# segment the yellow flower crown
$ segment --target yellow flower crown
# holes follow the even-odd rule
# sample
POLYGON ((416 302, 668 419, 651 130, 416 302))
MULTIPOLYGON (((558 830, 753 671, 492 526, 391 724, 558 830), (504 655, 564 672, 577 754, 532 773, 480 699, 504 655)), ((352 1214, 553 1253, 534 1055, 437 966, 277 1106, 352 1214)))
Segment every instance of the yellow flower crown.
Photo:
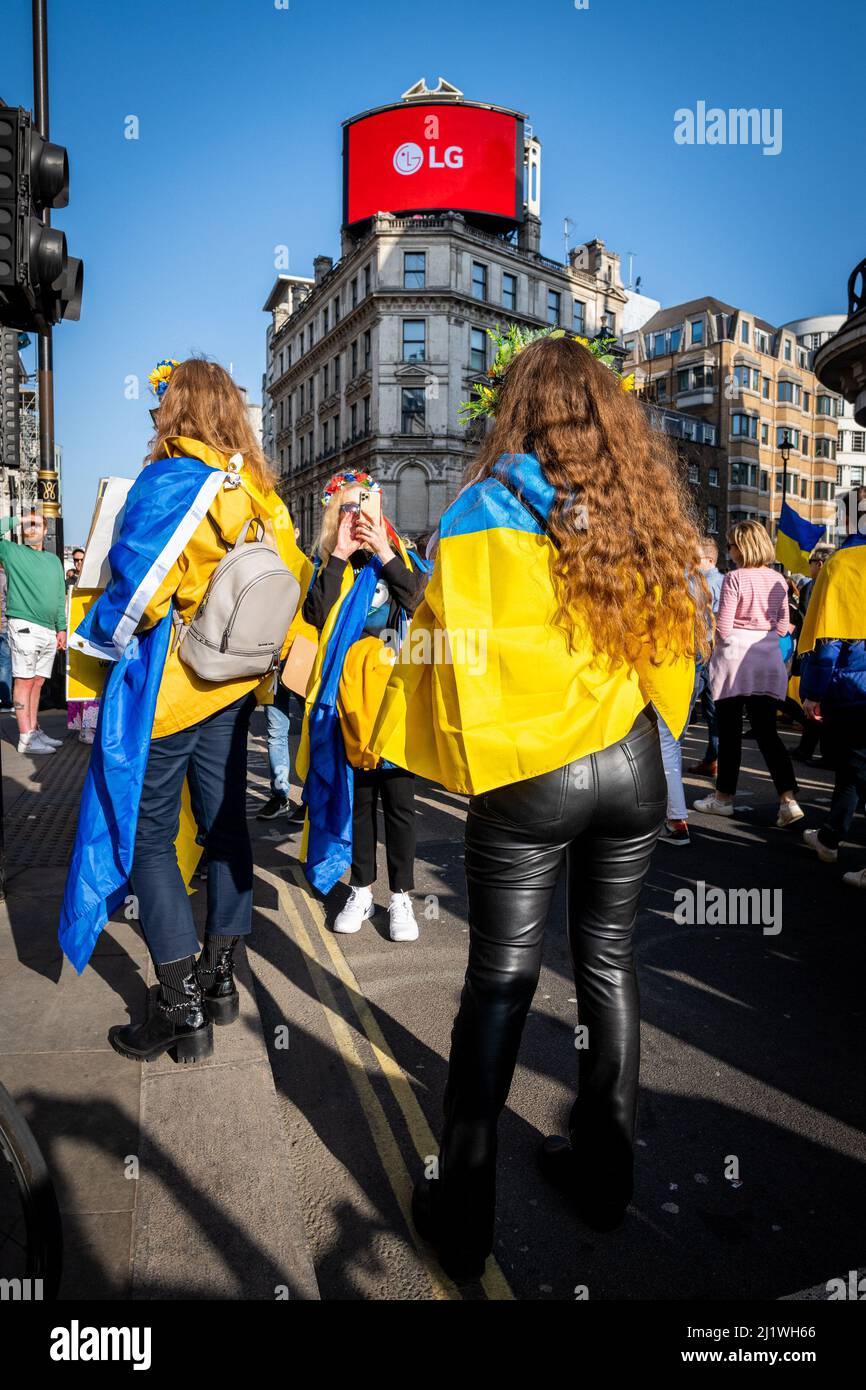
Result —
POLYGON ((148 380, 152 390, 157 398, 161 398, 167 388, 174 368, 181 364, 175 359, 162 359, 148 376, 148 380))
POLYGON ((611 335, 588 339, 582 335, 571 334, 560 328, 552 328, 532 330, 510 325, 506 331, 488 328, 487 333, 495 345, 496 350, 486 383, 474 383, 473 397, 458 408, 461 421, 466 424, 476 419, 495 416, 498 408, 501 388, 507 368, 518 354, 531 343, 546 337, 558 338, 567 337, 576 342, 615 374, 624 390, 633 391, 635 382, 634 374, 622 376, 616 356, 609 349, 616 339, 611 335))

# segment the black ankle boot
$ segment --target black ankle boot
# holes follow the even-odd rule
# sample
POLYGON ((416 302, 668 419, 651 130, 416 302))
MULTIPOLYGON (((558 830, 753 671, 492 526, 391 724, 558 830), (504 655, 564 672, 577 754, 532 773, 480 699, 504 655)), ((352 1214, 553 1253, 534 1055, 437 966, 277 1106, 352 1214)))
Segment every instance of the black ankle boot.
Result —
POLYGON ((423 1177, 416 1182, 412 1200, 412 1217, 415 1228, 419 1235, 435 1249, 438 1261, 446 1275, 456 1284, 463 1284, 480 1280, 484 1273, 487 1255, 479 1255, 456 1245, 450 1241, 445 1230, 439 1203, 441 1188, 439 1181, 423 1177))
POLYGON ((189 956, 180 960, 157 966, 157 974, 160 984, 156 1006, 145 1024, 111 1027, 108 1037, 113 1048, 124 1057, 143 1062, 153 1060, 164 1052, 170 1052, 176 1062, 194 1062, 213 1054, 212 1025, 205 1016, 202 1005, 202 991, 195 974, 195 957, 189 956))
POLYGON ((233 953, 238 940, 238 936, 216 936, 206 935, 202 952, 196 966, 197 977, 203 993, 203 1006, 208 1017, 217 1027, 235 1022, 239 1013, 239 995, 233 976, 233 953))
POLYGON ((627 1205, 623 1200, 613 1200, 607 1195, 588 1187, 580 1174, 574 1151, 569 1140, 563 1136, 551 1135, 543 1141, 538 1151, 538 1163, 544 1177, 555 1187, 568 1198, 585 1224, 595 1231, 604 1232, 613 1230, 622 1223, 627 1205))

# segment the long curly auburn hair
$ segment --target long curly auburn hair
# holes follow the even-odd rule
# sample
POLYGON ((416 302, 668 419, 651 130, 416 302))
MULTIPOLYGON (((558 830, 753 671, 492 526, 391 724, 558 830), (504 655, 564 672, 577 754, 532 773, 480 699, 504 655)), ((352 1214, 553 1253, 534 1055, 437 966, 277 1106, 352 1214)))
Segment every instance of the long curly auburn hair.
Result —
POLYGON ((544 338, 526 347, 511 363, 504 378, 495 420, 467 474, 467 483, 487 477, 502 454, 533 453, 557 495, 547 523, 557 546, 552 565, 558 603, 556 621, 573 647, 579 627, 613 668, 649 649, 650 659, 657 664, 668 652, 709 654, 706 624, 695 621, 695 605, 709 597, 699 566, 699 532, 693 518, 691 499, 668 437, 652 429, 641 404, 621 387, 615 374, 571 338, 544 338))

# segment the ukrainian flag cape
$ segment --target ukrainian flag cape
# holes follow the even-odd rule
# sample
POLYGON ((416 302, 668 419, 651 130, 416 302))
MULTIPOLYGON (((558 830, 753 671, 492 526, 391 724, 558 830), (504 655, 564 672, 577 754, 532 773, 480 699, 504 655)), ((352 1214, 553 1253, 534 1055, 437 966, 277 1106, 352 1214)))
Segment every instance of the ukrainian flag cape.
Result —
POLYGON ((594 650, 587 622, 578 628, 573 651, 555 622, 557 604, 552 569, 556 549, 546 527, 556 493, 533 455, 502 456, 492 474, 464 490, 443 515, 434 570, 388 684, 372 741, 375 754, 457 792, 475 794, 553 770, 622 739, 648 701, 654 704, 676 737, 682 732, 690 705, 694 679, 693 633, 684 634, 679 647, 654 666, 648 657, 612 671, 594 650))
POLYGON ((94 745, 82 795, 77 830, 61 912, 59 938, 61 946, 79 974, 88 963, 99 933, 127 895, 141 792, 159 686, 171 636, 171 614, 152 629, 135 638, 135 629, 148 603, 212 503, 226 475, 192 457, 154 462, 133 486, 127 498, 121 535, 109 553, 112 581, 76 631, 74 642, 81 650, 113 662, 103 690, 94 745))
POLYGON ((826 527, 805 521, 787 502, 782 502, 775 546, 776 559, 782 563, 786 570, 793 573, 808 573, 809 556, 824 534, 826 527))
POLYGON ((866 640, 866 536, 856 535, 848 538, 823 566, 815 583, 798 643, 799 654, 813 650, 818 640, 831 639, 854 641, 866 640))
MULTIPOLYGON (((348 762, 338 708, 338 693, 348 651, 363 632, 382 565, 375 555, 355 578, 350 563, 344 571, 340 595, 323 628, 308 691, 304 724, 295 767, 303 783, 302 799, 308 809, 301 854, 309 883, 323 894, 327 894, 350 866, 352 853, 352 826, 354 771, 348 762)), ((389 526, 389 538, 408 568, 414 559, 419 568, 426 568, 426 562, 408 551, 389 526)))

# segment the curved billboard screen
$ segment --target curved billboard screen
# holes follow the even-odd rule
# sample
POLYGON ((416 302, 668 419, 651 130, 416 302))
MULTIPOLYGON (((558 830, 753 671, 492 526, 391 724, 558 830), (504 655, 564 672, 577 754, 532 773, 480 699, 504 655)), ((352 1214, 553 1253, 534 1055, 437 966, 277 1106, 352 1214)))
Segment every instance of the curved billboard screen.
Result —
POLYGON ((462 211, 520 223, 523 217, 523 120, 519 115, 461 103, 411 103, 388 108, 355 118, 344 126, 344 225, 349 225, 383 212, 462 211))

